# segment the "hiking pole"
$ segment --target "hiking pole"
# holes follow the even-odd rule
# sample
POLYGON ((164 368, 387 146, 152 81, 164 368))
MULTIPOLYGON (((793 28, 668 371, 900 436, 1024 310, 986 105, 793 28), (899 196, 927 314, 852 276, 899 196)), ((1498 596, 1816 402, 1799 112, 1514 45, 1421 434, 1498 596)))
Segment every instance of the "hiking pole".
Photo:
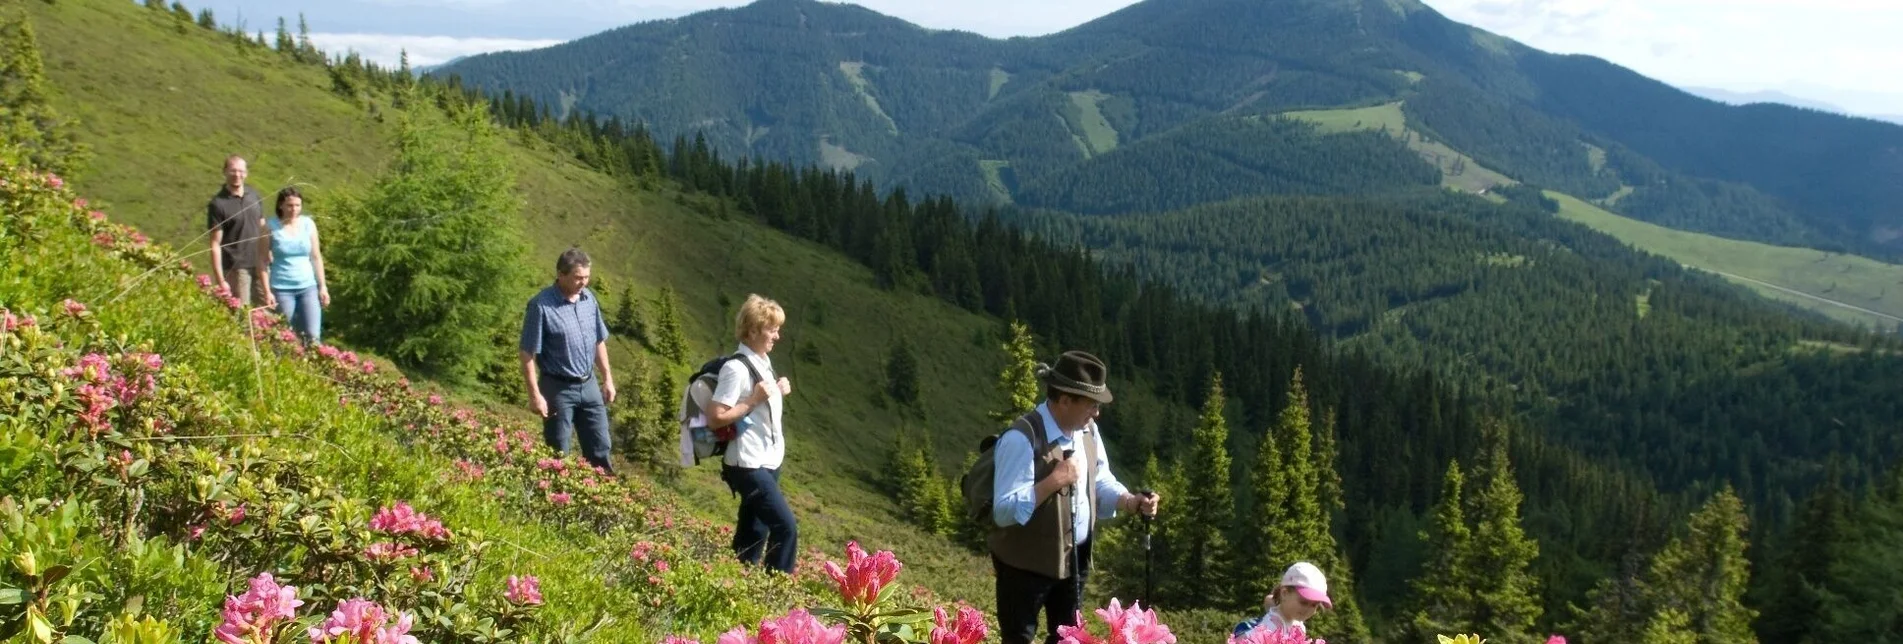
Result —
MULTIPOLYGON (((1143 517, 1144 531, 1142 542, 1145 555, 1145 580, 1143 600, 1154 611, 1153 568, 1152 529, 1154 516, 1138 513, 1143 517)), ((1137 490, 1138 495, 1148 498, 1154 496, 1154 491, 1147 489, 1137 490)))
MULTIPOLYGON (((1080 563, 1080 548, 1081 544, 1077 543, 1076 519, 1074 516, 1069 529, 1072 542, 1070 550, 1070 569, 1074 582, 1074 608, 1073 619, 1082 613, 1084 589, 1083 578, 1080 563)), ((1075 449, 1066 449, 1061 453, 1066 462, 1070 462, 1074 454, 1075 449)), ((1094 507, 1086 510, 1094 512, 1094 507)), ((1071 624, 1076 627, 1082 624, 1071 624)))

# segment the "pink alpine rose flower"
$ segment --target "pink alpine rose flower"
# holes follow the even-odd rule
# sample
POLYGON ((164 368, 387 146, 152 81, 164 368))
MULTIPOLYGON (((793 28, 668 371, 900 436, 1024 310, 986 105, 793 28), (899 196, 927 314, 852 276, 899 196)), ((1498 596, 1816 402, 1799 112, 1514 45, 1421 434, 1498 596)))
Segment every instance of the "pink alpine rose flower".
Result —
POLYGON ((759 644, 759 640, 748 632, 746 628, 741 626, 737 626, 732 629, 724 633, 717 638, 716 644, 759 644))
POLYGON ((304 603, 296 598, 297 588, 293 586, 279 585, 269 573, 263 573, 249 581, 249 590, 241 596, 228 596, 223 613, 224 622, 213 631, 215 638, 227 644, 246 644, 269 641, 272 629, 280 623, 295 619, 295 609, 304 603))
POLYGON ((842 644, 846 635, 846 627, 842 625, 827 627, 816 618, 803 609, 795 609, 783 617, 764 620, 759 629, 758 644, 842 644))
POLYGON ((79 317, 87 311, 87 306, 69 298, 63 301, 62 304, 65 313, 74 317, 79 317))
POLYGON ((1085 627, 1082 613, 1077 614, 1077 626, 1058 626, 1060 644, 1098 644, 1104 642, 1120 644, 1174 644, 1176 639, 1167 626, 1158 622, 1153 610, 1141 610, 1139 604, 1135 603, 1127 610, 1122 607, 1119 600, 1113 598, 1108 607, 1094 611, 1109 627, 1108 637, 1100 640, 1091 635, 1085 627))
POLYGON ((902 566, 890 550, 882 550, 877 555, 869 556, 854 540, 847 545, 849 560, 844 570, 835 562, 829 561, 824 564, 824 570, 838 585, 843 601, 860 606, 875 604, 884 588, 895 580, 902 566))
POLYGON ((535 576, 529 575, 519 577, 511 574, 506 581, 507 587, 504 593, 504 598, 512 603, 520 605, 541 605, 544 601, 539 586, 539 581, 535 576))
POLYGON ((959 606, 956 619, 948 619, 948 613, 941 605, 934 610, 934 627, 930 635, 930 644, 981 644, 986 638, 988 631, 984 616, 980 611, 968 606, 959 606))

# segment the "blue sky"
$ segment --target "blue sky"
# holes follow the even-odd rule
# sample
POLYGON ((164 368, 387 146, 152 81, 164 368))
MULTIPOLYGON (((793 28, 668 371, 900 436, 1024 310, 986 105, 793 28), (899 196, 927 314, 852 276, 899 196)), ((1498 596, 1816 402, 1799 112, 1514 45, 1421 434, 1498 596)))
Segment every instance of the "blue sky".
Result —
MULTIPOLYGON (((1447 16, 1552 52, 1593 54, 1673 84, 1741 91, 1778 91, 1860 113, 1903 116, 1903 0, 1423 0, 1447 16)), ((320 45, 331 50, 354 49, 372 58, 393 62, 399 50, 408 48, 414 64, 427 65, 470 53, 544 46, 634 22, 675 17, 705 9, 746 4, 741 0, 202 0, 187 5, 212 8, 222 23, 242 18, 251 29, 272 29, 278 16, 294 17, 303 10, 320 45)), ((967 30, 994 37, 1043 34, 1065 29, 1131 4, 1132 0, 857 0, 857 4, 931 28, 967 30)))

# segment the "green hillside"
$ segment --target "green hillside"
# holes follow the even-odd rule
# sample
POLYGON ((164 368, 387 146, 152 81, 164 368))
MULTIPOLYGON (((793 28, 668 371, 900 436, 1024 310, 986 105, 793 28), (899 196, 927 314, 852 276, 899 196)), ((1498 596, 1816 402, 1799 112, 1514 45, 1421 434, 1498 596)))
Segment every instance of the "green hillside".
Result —
POLYGON ((1903 319, 1903 267, 1854 256, 1805 248, 1781 247, 1676 230, 1620 216, 1570 196, 1548 191, 1547 195, 1560 203, 1559 215, 1613 236, 1636 247, 1730 279, 1766 297, 1816 311, 1842 321, 1875 329, 1895 329, 1903 319))
MULTIPOLYGON (((990 386, 1002 361, 998 324, 924 297, 878 289, 869 271, 819 247, 755 225, 704 214, 719 208, 714 201, 664 188, 638 190, 588 169, 546 144, 525 136, 513 152, 534 244, 537 274, 552 272, 553 257, 572 243, 590 250, 610 306, 626 284, 644 299, 671 285, 685 306, 695 362, 732 347, 731 320, 721 306, 757 292, 782 302, 790 317, 776 362, 797 385, 789 406, 788 490, 814 545, 849 540, 903 550, 919 581, 979 602, 989 602, 989 563, 938 539, 898 526, 882 474, 896 430, 925 428, 946 463, 956 463, 991 426, 984 416, 999 401, 990 386), (880 409, 867 400, 884 382, 864 375, 881 373, 890 342, 910 338, 927 383, 916 411, 880 409)), ((59 108, 81 118, 80 138, 103 152, 75 183, 91 197, 162 241, 198 251, 205 202, 219 185, 222 160, 230 152, 248 155, 253 186, 303 185, 321 227, 329 199, 366 181, 384 163, 388 132, 372 115, 388 105, 351 103, 333 94, 324 72, 263 49, 241 55, 228 40, 202 29, 178 33, 170 16, 141 9, 136 4, 104 1, 32 5, 59 108), (91 44, 99 29, 109 29, 146 54, 125 58, 91 44)), ((726 517, 733 503, 709 466, 690 472, 679 486, 711 516, 726 517)), ((656 357, 624 338, 610 352, 621 376, 656 357)))

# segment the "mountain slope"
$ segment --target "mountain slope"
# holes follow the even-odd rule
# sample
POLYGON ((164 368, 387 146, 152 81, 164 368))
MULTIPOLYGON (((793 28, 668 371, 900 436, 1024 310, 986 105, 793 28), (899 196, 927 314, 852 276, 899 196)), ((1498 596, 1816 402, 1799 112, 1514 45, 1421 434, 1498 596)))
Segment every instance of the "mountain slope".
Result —
MULTIPOLYGON (((882 475, 894 428, 909 423, 898 409, 880 409, 867 402, 865 373, 882 373, 888 343, 900 337, 952 339, 913 343, 925 377, 947 384, 922 390, 920 406, 942 431, 930 434, 944 461, 954 464, 989 426, 982 414, 996 404, 989 385, 1002 359, 992 345, 997 323, 923 297, 879 290, 867 269, 818 247, 755 225, 711 222, 714 202, 670 189, 641 190, 590 170, 531 135, 512 148, 538 275, 547 273, 558 251, 578 243, 593 254, 601 293, 614 307, 625 285, 646 300, 668 285, 678 293, 695 360, 732 347, 730 306, 754 291, 779 300, 789 311, 786 339, 774 360, 798 385, 787 412, 789 443, 787 490, 814 543, 842 543, 848 539, 900 548, 922 583, 978 601, 990 595, 977 580, 990 573, 984 561, 929 535, 899 526, 882 475)), ((74 182, 96 202, 187 253, 202 251, 203 204, 220 182, 219 166, 227 153, 249 155, 252 185, 261 189, 294 183, 304 187, 309 211, 322 226, 334 197, 370 179, 388 157, 390 131, 372 115, 388 103, 354 103, 334 95, 323 69, 294 63, 270 50, 238 50, 227 39, 196 27, 179 34, 170 16, 112 0, 85 0, 31 5, 59 108, 80 118, 79 137, 103 152, 74 182), (92 44, 102 28, 147 54, 116 57, 92 44)), ((708 466, 688 472, 680 489, 711 515, 729 522, 732 502, 708 466)), ((657 358, 625 337, 612 344, 612 361, 623 378, 657 358)))
MULTIPOLYGON (((1107 150, 1090 139, 1128 146, 1194 123, 1206 126, 1224 117, 1406 101, 1410 121, 1435 138, 1509 176, 1591 199, 1636 192, 1627 215, 1678 227, 1770 243, 1835 248, 1890 258, 1903 252, 1903 187, 1903 126, 1767 106, 1730 107, 1684 93, 1595 58, 1551 55, 1458 23, 1413 0, 1148 0, 1055 35, 998 41, 955 32, 932 32, 852 6, 796 0, 762 0, 751 5, 621 28, 543 51, 478 55, 441 70, 477 85, 514 90, 551 105, 638 120, 665 134, 704 132, 722 153, 853 167, 882 183, 983 200, 1017 199, 1041 180, 1064 181, 1092 171, 1084 166, 1107 150)), ((1185 173, 1220 167, 1206 160, 1183 160, 1185 173)), ((1235 195, 1220 192, 1197 195, 1205 202, 1235 195)))

